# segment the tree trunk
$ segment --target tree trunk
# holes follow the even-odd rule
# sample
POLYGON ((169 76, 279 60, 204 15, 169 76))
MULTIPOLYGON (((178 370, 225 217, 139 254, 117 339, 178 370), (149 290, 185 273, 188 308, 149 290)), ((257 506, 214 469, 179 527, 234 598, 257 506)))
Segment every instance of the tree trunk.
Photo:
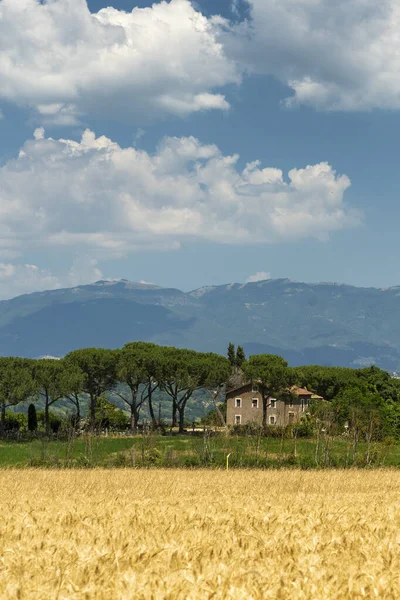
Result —
POLYGON ((158 426, 157 425, 157 422, 154 411, 152 400, 152 391, 151 393, 149 389, 148 403, 149 407, 149 411, 153 426, 154 427, 158 426))
POLYGON ((263 396, 263 410, 262 425, 263 429, 266 429, 267 425, 267 413, 268 397, 264 395, 263 396))
POLYGON ((179 406, 178 404, 177 408, 179 417, 179 433, 184 433, 184 419, 185 405, 179 406))
POLYGON ((138 386, 134 385, 129 385, 131 393, 131 400, 129 404, 130 408, 130 430, 132 434, 137 431, 139 416, 139 411, 137 406, 137 402, 138 386))
POLYGON ((137 409, 135 409, 134 416, 134 427, 135 431, 138 431, 139 419, 139 410, 137 409))
POLYGON ((91 394, 90 397, 90 426, 92 430, 94 430, 96 425, 96 416, 97 400, 96 396, 91 394))
POLYGON ((136 432, 138 428, 139 416, 139 411, 137 408, 136 404, 131 404, 130 406, 131 410, 130 419, 130 429, 131 433, 132 433, 136 432))
POLYGON ((134 404, 131 404, 130 407, 131 408, 130 415, 130 432, 133 433, 135 428, 134 408, 134 404))
POLYGON ((172 427, 176 427, 177 423, 177 403, 175 398, 172 398, 172 403, 173 401, 172 408, 172 427))
POLYGON ((76 427, 79 428, 81 419, 80 406, 80 404, 78 398, 76 400, 76 427))
POLYGON ((0 431, 0 435, 4 435, 5 433, 5 426, 6 412, 6 408, 5 403, 2 403, 1 406, 1 412, 0 431))
POLYGON ((45 429, 46 435, 49 435, 50 431, 49 414, 49 398, 48 393, 46 390, 45 399, 45 429))
POLYGON ((218 397, 220 393, 220 391, 218 391, 214 393, 211 393, 212 401, 214 405, 215 410, 220 420, 222 426, 225 430, 225 432, 228 436, 229 432, 229 431, 227 423, 218 405, 217 400, 218 397))

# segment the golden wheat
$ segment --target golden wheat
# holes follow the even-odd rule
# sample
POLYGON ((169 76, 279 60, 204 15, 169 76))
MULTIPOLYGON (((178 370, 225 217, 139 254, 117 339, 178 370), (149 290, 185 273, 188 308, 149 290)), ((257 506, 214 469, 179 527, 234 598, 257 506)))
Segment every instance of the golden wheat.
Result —
POLYGON ((400 598, 400 473, 392 471, 303 472, 297 471, 256 472, 95 470, 61 472, 32 470, 0 472, 0 598, 5 600, 94 599, 99 600, 140 599, 291 599, 400 598))

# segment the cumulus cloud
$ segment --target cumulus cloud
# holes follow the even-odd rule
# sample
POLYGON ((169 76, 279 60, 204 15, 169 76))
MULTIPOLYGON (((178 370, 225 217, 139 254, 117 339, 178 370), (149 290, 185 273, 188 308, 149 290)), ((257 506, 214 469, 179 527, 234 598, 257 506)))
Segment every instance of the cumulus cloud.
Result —
POLYGON ((77 286, 95 282, 103 278, 103 274, 98 265, 98 261, 90 256, 84 255, 75 259, 65 279, 65 284, 68 286, 77 286))
POLYGON ((43 269, 34 264, 14 263, 10 263, 0 262, 0 299, 8 299, 23 294, 39 291, 53 289, 58 289, 64 287, 73 287, 94 282, 101 279, 104 279, 102 271, 98 268, 96 260, 87 255, 83 255, 75 258, 70 269, 66 272, 56 276, 46 269, 43 269))
MULTIPOLYGON (((344 194, 351 184, 347 175, 338 175, 328 163, 322 163, 290 171, 286 181, 281 170, 274 168, 265 168, 257 161, 247 164, 243 170, 238 168, 238 155, 224 156, 216 145, 204 145, 194 138, 165 138, 153 155, 133 147, 123 148, 104 136, 98 137, 90 130, 85 131, 80 141, 46 138, 44 130, 35 130, 34 139, 27 141, 16 158, 7 162, 0 170, 0 252, 16 252, 34 248, 48 248, 78 252, 96 259, 121 257, 137 250, 178 248, 182 240, 195 238, 233 244, 255 244, 313 238, 325 240, 331 232, 359 224, 361 216, 344 203, 344 194)), ((87 268, 96 270, 96 264, 90 263, 87 268)))
POLYGON ((49 271, 42 269, 35 265, 31 264, 22 264, 0 263, 0 299, 7 299, 15 296, 35 291, 58 288, 62 286, 58 278, 53 276, 49 271))
POLYGON ((247 0, 250 7, 250 19, 236 27, 217 18, 221 30, 225 28, 224 44, 227 52, 242 62, 243 66, 251 71, 274 75, 293 89, 295 95, 286 102, 290 105, 301 103, 325 110, 367 110, 375 108, 400 109, 400 41, 398 33, 400 28, 400 3, 396 0, 298 0, 247 0))
POLYGON ((271 278, 271 274, 268 272, 260 271, 250 276, 246 279, 246 283, 253 283, 267 280, 271 278))
POLYGON ((229 83, 239 83, 240 76, 234 61, 227 58, 211 21, 194 8, 189 0, 162 1, 147 8, 134 8, 130 13, 110 7, 91 14, 85 0, 0 0, 0 99, 35 108, 40 113, 42 121, 65 125, 75 124, 83 113, 88 113, 126 119, 148 119, 169 114, 184 116, 197 111, 214 109, 225 110, 230 107, 225 98, 214 90, 229 83))

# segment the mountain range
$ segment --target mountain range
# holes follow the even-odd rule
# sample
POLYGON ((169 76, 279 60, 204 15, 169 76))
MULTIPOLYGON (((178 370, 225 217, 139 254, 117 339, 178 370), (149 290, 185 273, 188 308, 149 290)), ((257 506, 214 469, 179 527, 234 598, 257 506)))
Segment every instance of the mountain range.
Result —
POLYGON ((315 284, 299 283, 285 278, 258 282, 204 287, 190 292, 122 280, 114 281, 102 280, 92 284, 70 288, 36 292, 0 302, 0 354, 33 357, 44 355, 61 356, 73 349, 96 346, 114 348, 135 340, 151 341, 160 344, 224 353, 229 342, 243 345, 247 353, 274 353, 285 357, 291 365, 314 364, 360 367, 373 364, 394 372, 400 365, 400 286, 386 289, 362 288, 342 284, 322 283, 315 284))

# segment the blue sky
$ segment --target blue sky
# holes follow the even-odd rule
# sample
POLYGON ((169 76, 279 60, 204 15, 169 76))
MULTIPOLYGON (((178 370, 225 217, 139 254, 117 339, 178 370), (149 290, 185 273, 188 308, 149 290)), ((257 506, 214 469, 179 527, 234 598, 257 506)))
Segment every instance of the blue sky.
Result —
POLYGON ((227 0, 174 0, 164 3, 117 1, 104 1, 55 0, 51 3, 21 0, 24 10, 17 10, 10 0, 0 0, 0 111, 0 277, 2 298, 39 289, 80 284, 104 277, 147 281, 184 289, 267 276, 310 281, 337 281, 356 285, 386 287, 400 284, 397 225, 399 218, 397 169, 400 98, 395 35, 400 17, 394 0, 376 6, 369 0, 333 3, 323 0, 314 2, 282 0, 279 7, 271 0, 232 3, 227 0))

